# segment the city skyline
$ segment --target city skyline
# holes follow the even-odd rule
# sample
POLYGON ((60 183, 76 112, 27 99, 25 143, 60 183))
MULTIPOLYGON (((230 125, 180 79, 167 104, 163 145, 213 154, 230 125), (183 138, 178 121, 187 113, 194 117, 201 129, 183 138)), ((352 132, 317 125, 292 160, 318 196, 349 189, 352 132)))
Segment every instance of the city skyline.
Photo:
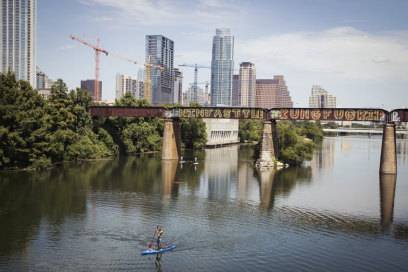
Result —
MULTIPOLYGON (((78 34, 90 40, 100 37, 103 47, 123 54, 144 63, 144 36, 150 34, 162 34, 175 41, 175 64, 192 63, 211 64, 211 39, 216 28, 229 27, 235 35, 235 63, 250 61, 256 65, 258 78, 271 78, 275 74, 284 74, 296 106, 307 106, 310 87, 315 84, 326 85, 338 99, 338 106, 371 106, 388 108, 405 106, 407 101, 402 100, 408 80, 404 72, 408 64, 408 52, 406 48, 408 23, 403 14, 408 4, 401 1, 383 2, 352 1, 332 2, 310 1, 306 4, 301 1, 291 1, 286 4, 261 1, 255 6, 246 1, 205 1, 189 2, 179 1, 172 6, 160 1, 156 3, 142 2, 138 5, 132 5, 132 1, 117 1, 83 0, 78 1, 55 3, 48 1, 39 1, 39 56, 38 61, 40 68, 52 78, 63 78, 71 88, 77 87, 79 78, 93 78, 93 56, 91 52, 72 42, 67 37, 70 33, 78 34), (69 23, 56 21, 56 14, 66 14, 70 19, 69 23), (238 15, 252 16, 253 20, 241 22, 238 15)), ((105 86, 104 95, 114 96, 115 73, 135 74, 140 67, 107 57, 101 57, 101 78, 105 86)), ((193 71, 182 68, 184 87, 193 81, 193 71)), ((199 75, 199 81, 210 80, 209 71, 202 70, 199 75)))

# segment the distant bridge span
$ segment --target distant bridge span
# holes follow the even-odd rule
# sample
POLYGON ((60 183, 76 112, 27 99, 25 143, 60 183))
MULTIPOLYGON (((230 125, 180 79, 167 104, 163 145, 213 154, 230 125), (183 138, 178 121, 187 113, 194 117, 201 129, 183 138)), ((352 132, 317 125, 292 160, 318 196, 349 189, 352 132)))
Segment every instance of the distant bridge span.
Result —
POLYGON ((275 108, 271 109, 253 108, 227 107, 134 107, 102 106, 91 106, 89 110, 92 117, 156 117, 165 119, 163 137, 162 159, 167 160, 178 160, 181 154, 180 145, 181 147, 179 118, 204 118, 227 119, 243 119, 262 120, 264 125, 259 158, 256 165, 269 167, 274 165, 278 152, 276 124, 276 120, 289 120, 293 121, 302 120, 325 121, 363 121, 380 122, 384 123, 380 167, 380 174, 397 174, 396 149, 396 135, 395 122, 408 122, 408 109, 398 109, 391 111, 387 111, 383 109, 365 108, 275 108))

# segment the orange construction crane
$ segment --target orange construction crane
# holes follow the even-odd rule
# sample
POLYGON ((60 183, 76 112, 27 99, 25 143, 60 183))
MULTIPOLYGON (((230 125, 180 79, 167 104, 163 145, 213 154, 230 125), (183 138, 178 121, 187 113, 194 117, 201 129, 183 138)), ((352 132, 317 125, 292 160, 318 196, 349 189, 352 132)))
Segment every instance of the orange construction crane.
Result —
POLYGON ((95 73, 94 94, 94 101, 98 101, 97 102, 101 101, 101 96, 99 88, 99 85, 100 57, 101 52, 107 56, 109 53, 104 49, 100 47, 100 42, 98 37, 96 45, 91 44, 73 35, 70 35, 70 38, 79 42, 86 46, 90 47, 91 48, 95 51, 95 73))
MULTIPOLYGON (((100 61, 100 53, 121 59, 129 62, 133 64, 138 64, 137 61, 131 59, 118 54, 109 52, 106 50, 100 47, 99 40, 97 38, 97 45, 93 45, 73 35, 70 35, 70 38, 79 42, 86 46, 87 46, 95 50, 95 87, 94 91, 95 95, 94 101, 100 101, 101 97, 99 87, 99 75, 100 67, 99 69, 100 61)), ((151 82, 151 78, 150 76, 152 67, 162 70, 165 68, 161 65, 149 63, 144 64, 146 70, 144 86, 144 98, 151 103, 152 101, 151 82)), ((150 60, 150 55, 148 59, 150 60)))

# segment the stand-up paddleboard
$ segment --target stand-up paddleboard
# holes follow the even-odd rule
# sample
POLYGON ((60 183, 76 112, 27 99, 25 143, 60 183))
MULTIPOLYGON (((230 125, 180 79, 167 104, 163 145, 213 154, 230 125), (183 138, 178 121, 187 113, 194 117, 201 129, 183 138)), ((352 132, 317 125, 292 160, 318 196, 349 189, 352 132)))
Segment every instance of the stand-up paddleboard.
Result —
POLYGON ((173 245, 169 245, 158 250, 156 249, 150 248, 146 250, 142 251, 141 255, 157 254, 164 253, 170 251, 171 251, 176 248, 176 245, 172 244, 173 245))

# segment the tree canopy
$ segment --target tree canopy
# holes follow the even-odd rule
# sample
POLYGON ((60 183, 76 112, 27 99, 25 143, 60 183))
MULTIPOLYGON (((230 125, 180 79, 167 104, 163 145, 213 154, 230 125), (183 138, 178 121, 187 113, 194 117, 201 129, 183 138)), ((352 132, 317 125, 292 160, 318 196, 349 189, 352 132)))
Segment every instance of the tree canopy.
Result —
POLYGON ((25 167, 31 167, 36 168, 47 167, 54 163, 71 160, 100 158, 115 155, 118 149, 113 143, 111 137, 104 130, 93 131, 92 121, 87 109, 91 102, 90 98, 87 93, 79 89, 69 92, 67 86, 62 80, 58 80, 52 87, 49 99, 45 101, 26 81, 17 81, 12 73, 0 74, 0 168, 25 167))

